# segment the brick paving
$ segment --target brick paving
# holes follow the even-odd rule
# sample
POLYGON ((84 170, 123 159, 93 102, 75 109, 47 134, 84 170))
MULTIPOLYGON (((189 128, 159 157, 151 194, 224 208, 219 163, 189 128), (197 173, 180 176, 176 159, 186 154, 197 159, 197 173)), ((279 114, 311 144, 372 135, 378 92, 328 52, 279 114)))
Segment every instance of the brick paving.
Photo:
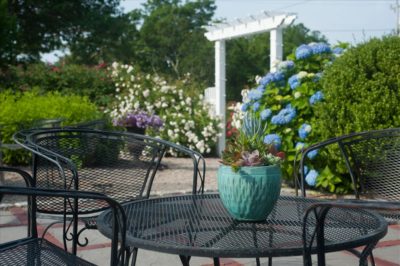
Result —
MULTIPOLYGON (((175 193, 183 193, 191 190, 191 174, 190 170, 183 167, 185 164, 184 159, 178 159, 166 158, 167 169, 161 171, 155 180, 153 195, 157 195, 175 193)), ((26 236, 27 230, 27 222, 26 209, 23 203, 15 203, 16 198, 11 203, 0 205, 0 244, 18 238, 26 236)), ((390 225, 387 235, 378 244, 374 251, 374 256, 376 265, 383 266, 400 266, 400 225, 390 225)), ((109 265, 110 245, 110 241, 95 230, 86 230, 82 236, 90 239, 89 245, 78 248, 78 255, 90 261, 99 265, 109 265)), ((139 250, 137 265, 142 266, 153 265, 168 266, 181 265, 180 261, 178 256, 165 254, 143 250, 139 250)), ((358 265, 358 259, 347 251, 327 254, 327 265, 358 265)), ((208 172, 206 182, 206 190, 211 191, 216 190, 216 182, 215 173, 218 166, 218 160, 211 158, 207 160, 208 172)), ((46 238, 57 245, 62 246, 61 239, 61 225, 55 225, 46 233, 46 238)), ((255 265, 255 259, 221 259, 221 265, 230 266, 246 266, 255 265)), ((283 257, 273 259, 273 265, 302 265, 302 257, 283 257)), ((193 257, 190 264, 196 266, 213 266, 211 258, 205 258, 193 257)), ((39 219, 38 229, 40 234, 43 233, 44 229, 52 220, 47 219, 39 219)), ((267 259, 261 259, 261 265, 268 265, 267 259)), ((293 190, 285 188, 283 193, 293 193, 293 190)))

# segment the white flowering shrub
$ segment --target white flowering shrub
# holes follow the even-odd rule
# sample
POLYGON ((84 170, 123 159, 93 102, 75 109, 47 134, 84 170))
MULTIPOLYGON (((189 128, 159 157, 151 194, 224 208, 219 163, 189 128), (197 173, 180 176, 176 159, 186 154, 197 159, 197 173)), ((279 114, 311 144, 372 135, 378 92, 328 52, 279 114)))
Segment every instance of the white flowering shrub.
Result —
MULTIPOLYGON (((113 63, 111 67, 111 76, 115 83, 116 91, 116 98, 111 108, 107 110, 112 118, 117 118, 129 112, 136 110, 143 110, 159 116, 164 122, 163 127, 159 130, 148 129, 146 133, 187 147, 198 151, 204 154, 208 154, 212 152, 216 144, 219 133, 220 123, 220 119, 216 117, 212 117, 209 113, 210 106, 203 100, 203 96, 187 74, 184 79, 171 84, 162 78, 156 75, 145 74, 141 72, 135 67, 128 65, 113 63)), ((173 156, 177 155, 170 151, 173 156)))

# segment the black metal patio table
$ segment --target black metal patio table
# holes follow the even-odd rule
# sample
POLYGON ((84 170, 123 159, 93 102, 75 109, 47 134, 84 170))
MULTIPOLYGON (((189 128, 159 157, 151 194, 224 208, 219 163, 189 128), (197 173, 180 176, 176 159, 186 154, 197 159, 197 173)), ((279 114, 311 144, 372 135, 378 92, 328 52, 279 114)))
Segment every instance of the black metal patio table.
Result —
MULTIPOLYGON (((287 196, 281 196, 267 220, 262 222, 240 222, 233 219, 223 206, 218 194, 201 194, 199 195, 185 195, 155 198, 137 201, 123 205, 127 218, 127 230, 126 241, 128 245, 149 250, 179 255, 183 258, 192 256, 209 257, 214 258, 214 262, 218 264, 217 258, 225 257, 234 258, 249 258, 291 256, 302 255, 303 249, 302 235, 303 223, 303 212, 313 203, 320 202, 320 200, 307 198, 287 196)), ((345 250, 366 245, 374 245, 387 233, 387 223, 380 215, 360 209, 338 209, 328 214, 325 226, 325 236, 326 252, 345 250)), ((99 229, 106 237, 111 237, 112 219, 109 211, 104 211, 97 220, 99 229)), ((189 260, 182 260, 184 264, 189 264, 189 260)), ((316 226, 312 221, 308 226, 316 226)))

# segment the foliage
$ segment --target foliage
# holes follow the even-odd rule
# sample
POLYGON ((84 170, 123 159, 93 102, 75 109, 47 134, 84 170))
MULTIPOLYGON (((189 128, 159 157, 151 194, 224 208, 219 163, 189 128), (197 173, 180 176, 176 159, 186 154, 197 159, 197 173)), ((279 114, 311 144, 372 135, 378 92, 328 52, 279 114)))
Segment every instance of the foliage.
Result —
MULTIPOLYGON (((321 92, 321 84, 320 80, 323 70, 339 55, 332 52, 331 47, 324 43, 311 43, 308 45, 301 45, 296 49, 294 53, 288 56, 288 61, 280 62, 277 66, 277 71, 269 73, 263 77, 258 77, 258 87, 244 93, 244 101, 241 107, 242 111, 255 115, 261 119, 266 127, 266 131, 268 138, 267 142, 280 146, 287 156, 282 168, 284 175, 287 180, 292 180, 293 174, 293 164, 299 151, 309 145, 318 141, 315 131, 312 125, 315 118, 315 107, 322 101, 324 96, 321 92)), ((316 151, 309 154, 310 164, 308 168, 306 182, 312 186, 316 185, 316 180, 319 174, 316 170, 316 166, 325 163, 323 152, 319 153, 316 151)), ((335 49, 335 52, 342 53, 341 49, 335 49)))
POLYGON ((92 30, 90 34, 78 36, 73 42, 69 44, 69 48, 70 54, 64 57, 65 62, 79 64, 94 65, 105 62, 119 61, 127 63, 131 61, 135 57, 136 51, 136 44, 140 38, 137 24, 139 23, 140 15, 136 9, 127 14, 120 14, 117 16, 105 16, 100 20, 91 21, 91 26, 92 30))
MULTIPOLYGON (((355 132, 396 127, 400 127, 400 82, 399 78, 400 72, 400 37, 385 37, 381 39, 373 39, 350 49, 334 62, 331 67, 326 70, 322 79, 323 91, 325 101, 323 105, 316 106, 315 117, 312 127, 317 129, 321 140, 355 132)), ((334 146, 327 148, 326 155, 329 159, 331 172, 324 169, 317 181, 317 186, 324 187, 330 191, 341 190, 345 193, 345 187, 350 187, 351 181, 346 169, 338 147, 334 146), (339 173, 341 177, 339 181, 336 177, 339 173)))
POLYGON ((360 45, 351 49, 338 59, 326 72, 323 79, 323 92, 327 101, 323 107, 318 108, 317 118, 316 122, 321 135, 325 138, 356 132, 400 126, 400 37, 385 37, 382 39, 373 39, 366 43, 360 45))
POLYGON ((213 0, 198 1, 194 2, 175 0, 162 0, 158 1, 150 0, 144 6, 142 13, 143 24, 140 30, 140 39, 137 45, 141 54, 138 55, 138 61, 143 70, 148 72, 153 71, 159 74, 170 75, 176 79, 180 79, 187 73, 191 73, 194 79, 198 82, 207 80, 209 84, 213 84, 213 68, 214 64, 213 55, 213 44, 206 39, 204 26, 210 22, 216 8, 213 0))
POLYGON ((7 64, 13 64, 23 61, 38 61, 40 58, 40 53, 44 53, 63 48, 68 44, 72 43, 78 38, 90 38, 99 26, 112 28, 113 21, 121 15, 121 11, 118 7, 120 0, 93 0, 71 1, 67 0, 51 1, 16 1, 0 0, 0 16, 6 23, 2 24, 1 31, 7 33, 3 35, 0 49, 2 57, 0 63, 3 67, 7 64))
MULTIPOLYGON (((270 33, 264 33, 246 38, 242 38, 230 40, 226 43, 227 49, 227 75, 227 100, 232 100, 239 101, 241 97, 240 93, 242 89, 246 89, 248 85, 253 79, 255 73, 264 73, 269 70, 270 60, 268 51, 270 50, 270 33)), ((291 25, 283 30, 283 54, 284 58, 293 52, 301 43, 322 42, 326 41, 325 37, 320 35, 319 31, 311 31, 302 24, 291 25)))
POLYGON ((238 171, 241 166, 264 166, 278 164, 284 157, 284 153, 278 151, 277 145, 273 143, 268 143, 268 137, 266 136, 266 128, 263 127, 261 119, 251 114, 248 114, 244 116, 243 125, 235 136, 229 140, 225 149, 222 153, 222 162, 223 164, 232 166, 234 171, 238 171))
POLYGON ((208 154, 212 152, 217 140, 219 124, 219 119, 209 114, 210 107, 203 102, 202 95, 198 93, 199 89, 198 84, 192 81, 189 76, 172 84, 168 84, 165 80, 156 75, 145 74, 140 71, 138 67, 113 63, 111 69, 116 88, 116 96, 115 101, 110 110, 110 115, 114 118, 132 110, 142 110, 159 115, 166 122, 159 132, 153 132, 148 130, 146 133, 157 136, 163 139, 171 141, 208 154))
MULTIPOLYGON (((97 111, 97 107, 93 104, 89 102, 87 98, 76 96, 63 96, 58 93, 48 93, 40 96, 38 87, 37 89, 23 93, 14 93, 8 90, 0 93, 0 118, 1 124, 6 125, 2 129, 2 142, 7 143, 13 143, 12 136, 19 129, 31 127, 36 120, 45 119, 59 118, 63 119, 62 124, 67 125, 75 124, 81 122, 100 118, 103 115, 97 111)), ((8 164, 29 163, 29 154, 25 152, 4 150, 4 162, 8 164)))
POLYGON ((115 89, 112 81, 109 75, 105 64, 101 64, 94 67, 88 67, 83 65, 67 64, 60 63, 55 65, 41 63, 31 64, 25 67, 21 66, 12 66, 5 75, 1 77, 3 88, 11 88, 16 91, 25 91, 35 86, 40 87, 42 93, 56 91, 69 95, 74 94, 87 97, 98 105, 104 107, 112 100, 115 89))

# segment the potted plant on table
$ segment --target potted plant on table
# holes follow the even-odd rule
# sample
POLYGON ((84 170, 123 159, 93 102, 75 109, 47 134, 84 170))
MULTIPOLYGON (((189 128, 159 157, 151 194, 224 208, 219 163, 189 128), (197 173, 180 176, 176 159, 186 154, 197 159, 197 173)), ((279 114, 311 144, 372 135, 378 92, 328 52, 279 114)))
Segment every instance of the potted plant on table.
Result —
POLYGON ((262 126, 261 120, 251 115, 246 115, 243 121, 243 125, 236 135, 228 142, 226 148, 222 153, 222 165, 219 167, 217 175, 218 179, 218 188, 222 202, 228 211, 235 219, 243 221, 258 221, 265 220, 273 208, 280 194, 281 186, 281 175, 280 164, 284 158, 284 152, 279 152, 280 140, 276 135, 265 135, 266 128, 262 126))

